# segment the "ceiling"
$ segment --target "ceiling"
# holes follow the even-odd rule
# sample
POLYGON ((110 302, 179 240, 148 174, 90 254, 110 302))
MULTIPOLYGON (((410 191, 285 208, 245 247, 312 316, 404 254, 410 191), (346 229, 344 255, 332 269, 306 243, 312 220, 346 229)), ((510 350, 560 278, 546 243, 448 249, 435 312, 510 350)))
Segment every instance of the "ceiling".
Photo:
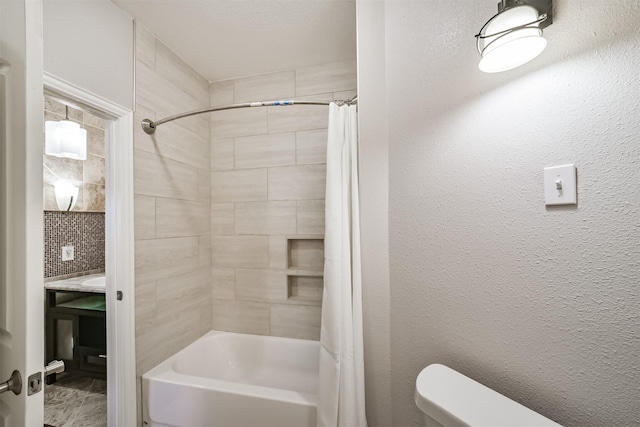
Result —
POLYGON ((214 81, 286 70, 307 66, 356 58, 356 25, 355 0, 112 0, 120 7, 155 34, 164 43, 209 81, 214 81))

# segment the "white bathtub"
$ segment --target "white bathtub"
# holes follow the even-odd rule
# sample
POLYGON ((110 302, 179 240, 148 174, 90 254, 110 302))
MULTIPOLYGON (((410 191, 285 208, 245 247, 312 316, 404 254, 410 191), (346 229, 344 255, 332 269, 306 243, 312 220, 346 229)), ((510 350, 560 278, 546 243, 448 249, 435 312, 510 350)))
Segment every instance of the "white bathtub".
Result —
POLYGON ((143 375, 142 380, 144 406, 143 411, 145 426, 220 427, 316 427, 316 416, 319 352, 319 342, 293 339, 212 331, 143 375))

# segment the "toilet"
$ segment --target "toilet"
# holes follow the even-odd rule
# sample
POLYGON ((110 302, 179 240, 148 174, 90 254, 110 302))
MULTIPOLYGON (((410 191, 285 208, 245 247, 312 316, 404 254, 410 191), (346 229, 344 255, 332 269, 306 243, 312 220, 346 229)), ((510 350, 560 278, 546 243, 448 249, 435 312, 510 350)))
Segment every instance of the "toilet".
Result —
POLYGON ((415 399, 416 405, 425 415, 426 427, 556 427, 560 425, 514 401, 460 373, 441 364, 432 364, 422 370, 416 379, 415 399))

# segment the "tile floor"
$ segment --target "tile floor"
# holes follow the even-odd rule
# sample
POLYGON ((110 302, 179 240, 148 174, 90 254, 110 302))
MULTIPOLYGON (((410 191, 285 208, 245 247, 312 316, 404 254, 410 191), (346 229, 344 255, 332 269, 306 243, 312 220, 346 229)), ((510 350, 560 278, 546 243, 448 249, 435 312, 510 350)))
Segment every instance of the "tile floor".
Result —
POLYGON ((45 385, 45 395, 44 424, 51 427, 92 427, 107 426, 107 381, 66 373, 58 374, 58 379, 56 383, 49 385, 45 385))

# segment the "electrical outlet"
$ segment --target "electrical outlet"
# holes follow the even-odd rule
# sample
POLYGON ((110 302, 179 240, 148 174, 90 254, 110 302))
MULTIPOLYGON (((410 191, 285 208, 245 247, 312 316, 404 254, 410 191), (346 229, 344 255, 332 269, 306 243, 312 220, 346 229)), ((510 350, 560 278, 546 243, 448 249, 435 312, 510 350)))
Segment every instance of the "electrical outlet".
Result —
POLYGON ((62 261, 70 261, 74 260, 74 246, 66 246, 62 247, 62 261))

